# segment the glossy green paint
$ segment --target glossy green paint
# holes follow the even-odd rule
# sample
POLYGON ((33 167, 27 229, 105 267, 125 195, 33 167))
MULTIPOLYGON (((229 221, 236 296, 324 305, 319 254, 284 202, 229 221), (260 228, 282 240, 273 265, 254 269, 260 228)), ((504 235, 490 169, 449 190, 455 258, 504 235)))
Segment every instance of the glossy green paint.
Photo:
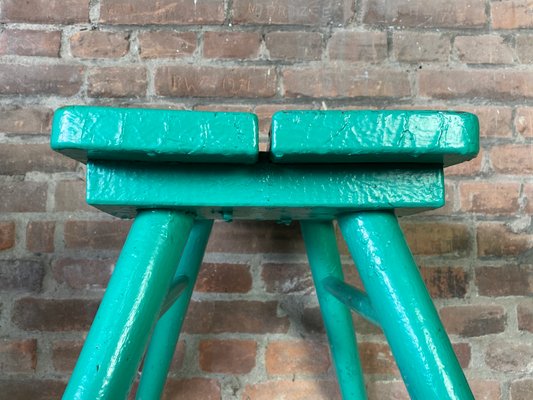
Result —
POLYGON ((447 166, 471 159, 479 152, 479 126, 477 117, 472 114, 461 112, 437 111, 365 110, 363 111, 282 111, 275 113, 272 120, 271 137, 271 155, 274 162, 293 163, 352 163, 367 162, 382 163, 386 162, 405 163, 435 163, 447 166))
POLYGON ((395 217, 392 212, 365 212, 343 215, 338 218, 341 230, 360 275, 362 281, 395 358, 411 398, 415 400, 437 399, 442 400, 471 400, 473 397, 446 333, 424 284, 395 217))
POLYGON ((379 326, 378 317, 375 312, 367 295, 363 292, 339 279, 333 278, 328 278, 323 281, 323 284, 326 290, 338 300, 359 314, 367 320, 375 325, 379 326))
POLYGON ((330 350, 335 367, 342 396, 346 400, 362 400, 367 398, 353 324, 350 311, 345 305, 340 302, 326 289, 325 282, 331 279, 344 280, 334 229, 331 221, 301 221, 301 228, 320 307, 321 312, 328 338, 330 350))
POLYGON ((165 161, 192 162, 254 163, 258 156, 258 120, 254 114, 244 113, 171 110, 75 106, 58 109, 54 114, 51 137, 51 145, 53 149, 79 161, 84 162, 97 159, 158 162, 165 161))
POLYGON ((175 302, 184 291, 187 287, 189 283, 189 279, 185 276, 178 276, 172 281, 168 292, 160 311, 160 316, 162 316, 175 302))
POLYGON ((184 250, 176 274, 175 281, 185 277, 188 281, 188 286, 171 307, 159 320, 154 330, 144 361, 141 379, 136 396, 136 400, 148 400, 159 399, 163 390, 167 375, 172 359, 196 280, 202 261, 213 223, 212 220, 195 221, 195 222, 184 250))
POLYGON ((133 224, 115 268, 103 299, 63 397, 66 400, 117 400, 126 399, 151 333, 158 317, 193 223, 192 217, 179 212, 158 210, 160 211, 143 211, 139 213, 133 224))
POLYGON ((339 213, 351 210, 390 208, 399 208, 406 212, 413 212, 414 208, 435 208, 444 205, 444 186, 442 168, 435 166, 415 166, 402 168, 343 164, 333 165, 278 165, 267 162, 262 162, 247 166, 219 165, 199 164, 195 165, 181 164, 172 165, 108 162, 101 161, 87 164, 87 203, 118 217, 133 217, 139 208, 174 208, 193 213, 201 218, 214 219, 275 219, 285 221, 297 219, 332 219, 339 213))

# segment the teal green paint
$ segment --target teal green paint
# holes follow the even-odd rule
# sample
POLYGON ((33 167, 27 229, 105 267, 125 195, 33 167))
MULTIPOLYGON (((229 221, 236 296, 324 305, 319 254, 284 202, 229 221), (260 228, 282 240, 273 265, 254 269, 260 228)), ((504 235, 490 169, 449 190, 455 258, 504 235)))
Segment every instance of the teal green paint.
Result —
POLYGON ((328 278, 323 281, 323 284, 326 290, 338 300, 358 313, 367 320, 375 325, 379 326, 378 317, 375 312, 367 295, 361 291, 350 285, 345 283, 345 282, 335 278, 328 278))
POLYGON ((256 115, 245 113, 169 110, 101 107, 73 106, 58 109, 54 115, 51 138, 51 145, 53 149, 79 161, 85 162, 89 159, 103 159, 137 161, 141 160, 154 162, 165 161, 194 162, 249 163, 256 162, 258 155, 258 123, 256 115))
POLYGON ((142 374, 136 397, 137 400, 148 400, 159 399, 163 390, 168 371, 175 349, 200 267, 211 230, 213 221, 195 221, 195 222, 185 248, 176 273, 176 278, 186 277, 189 283, 187 287, 172 306, 160 319, 156 326, 144 361, 142 374))
POLYGON ((324 284, 325 280, 332 279, 344 280, 333 226, 331 221, 301 221, 301 227, 311 270, 323 319, 328 337, 330 349, 343 399, 348 400, 362 400, 367 398, 350 310, 329 293, 324 284))
POLYGON ((183 292, 187 287, 189 280, 186 276, 179 276, 173 280, 171 284, 167 295, 161 308, 160 315, 161 316, 170 308, 183 292))
POLYGON ((387 110, 371 111, 364 111, 282 111, 275 113, 272 120, 271 137, 271 156, 274 161, 286 163, 335 163, 339 162, 350 163, 367 162, 382 163, 386 162, 405 163, 435 163, 447 166, 471 159, 479 152, 479 126, 477 117, 470 113, 442 111, 415 111, 387 110))
POLYGON ((362 212, 340 216, 339 224, 364 286, 374 309, 377 314, 410 395, 413 400, 437 399, 442 400, 471 400, 473 397, 446 333, 424 284, 395 217, 392 212, 362 212))
POLYGON ((66 400, 115 400, 126 399, 151 333, 157 319, 193 223, 192 217, 172 211, 144 211, 139 213, 133 224, 110 281, 107 289, 73 373, 63 397, 66 400))
POLYGON ((194 213, 201 218, 216 219, 332 219, 339 213, 353 210, 391 208, 435 208, 444 205, 444 186, 442 168, 437 166, 412 166, 403 168, 344 164, 332 165, 277 165, 264 161, 250 166, 218 165, 195 165, 183 164, 169 165, 109 162, 88 163, 87 172, 87 203, 121 218, 134 216, 137 208, 174 208, 194 213))

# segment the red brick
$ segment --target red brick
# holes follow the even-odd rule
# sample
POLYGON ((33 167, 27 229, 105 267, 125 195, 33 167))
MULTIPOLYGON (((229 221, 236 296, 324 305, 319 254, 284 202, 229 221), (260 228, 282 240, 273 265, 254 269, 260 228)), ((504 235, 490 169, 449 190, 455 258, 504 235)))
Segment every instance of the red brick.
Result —
POLYGON ((421 33, 419 32, 402 31, 393 33, 393 49, 395 57, 398 61, 414 63, 427 62, 443 62, 448 61, 451 48, 449 36, 441 34, 428 32, 421 33))
POLYGON ((65 284, 69 287, 75 289, 102 289, 106 287, 115 264, 115 260, 106 258, 102 259, 83 259, 61 258, 52 262, 52 272, 56 281, 61 284, 65 284))
POLYGON ((57 172, 74 171, 79 163, 71 159, 52 151, 48 144, 0 144, 0 170, 2 174, 9 175, 23 175, 31 171, 50 172, 57 172))
POLYGON ((267 346, 265 356, 265 364, 268 375, 317 374, 324 374, 329 370, 331 363, 328 346, 324 343, 313 341, 276 340, 278 341, 270 341, 267 346))
POLYGON ((16 230, 14 221, 0 221, 0 250, 6 250, 12 248, 15 244, 15 236, 16 230))
POLYGON ((261 24, 276 25, 280 24, 301 25, 310 25, 314 26, 332 24, 336 26, 346 22, 353 16, 352 2, 348 0, 295 0, 288 2, 280 0, 235 0, 233 3, 233 22, 237 24, 261 24))
POLYGON ((0 392, 6 399, 15 400, 25 400, 29 399, 36 400, 55 400, 61 398, 67 382, 46 379, 24 378, 15 378, 12 377, 8 378, 0 379, 0 392))
POLYGON ((512 381, 510 389, 510 400, 530 400, 531 396, 533 392, 533 379, 524 379, 520 380, 512 381))
POLYGON ((533 358, 533 345, 529 342, 519 343, 521 342, 501 341, 489 342, 485 356, 485 362, 493 370, 506 373, 523 373, 530 368, 531 362, 533 358))
MULTIPOLYGON (((517 305, 518 323, 518 329, 522 331, 527 331, 533 333, 533 302, 530 300, 526 300, 521 302, 517 305)), ((529 295, 532 293, 530 291, 529 295)))
POLYGON ((448 333, 455 334, 466 337, 474 337, 503 332, 505 330, 507 317, 504 310, 501 306, 483 305, 469 305, 465 306, 452 306, 446 307, 440 310, 440 315, 443 323, 448 333))
POLYGON ((55 221, 30 221, 27 226, 26 235, 26 249, 35 253, 50 253, 54 252, 55 221))
POLYGON ((79 299, 52 299, 30 298, 23 298, 16 301, 13 307, 12 316, 12 320, 15 325, 23 330, 36 331, 56 332, 67 331, 84 331, 89 329, 100 302, 95 300, 79 299))
POLYGON ((381 343, 363 342, 359 344, 359 350, 363 371, 368 374, 389 374, 398 375, 399 373, 391 351, 388 345, 381 343))
POLYGON ((241 400, 271 400, 275 399, 292 400, 341 400, 337 382, 328 380, 293 380, 284 380, 269 381, 261 383, 257 383, 246 386, 242 395, 241 400))
POLYGON ((204 263, 198 277, 194 291, 205 292, 232 293, 246 293, 250 291, 252 287, 252 277, 249 265, 245 265, 222 263, 204 263))
POLYGON ((173 372, 178 372, 183 368, 185 357, 186 348, 186 344, 184 340, 179 340, 175 349, 174 353, 170 367, 170 371, 173 372))
MULTIPOLYGON (((255 106, 254 112, 257 116, 259 120, 259 125, 260 135, 267 136, 270 130, 271 122, 272 115, 276 112, 282 110, 301 110, 314 109, 317 107, 312 104, 281 104, 271 105, 266 104, 262 105, 255 106)), ((267 137, 267 138, 269 142, 269 138, 267 137)))
POLYGON ((516 51, 518 60, 521 64, 525 64, 529 65, 529 64, 533 63, 533 35, 520 34, 516 36, 515 41, 516 51))
POLYGON ((35 339, 20 340, 3 338, 5 339, 0 339, 0 372, 5 373, 16 373, 31 372, 35 371, 37 360, 37 340, 35 339))
POLYGON ((309 61, 321 59, 322 53, 322 47, 323 37, 321 33, 317 32, 289 31, 279 31, 277 32, 271 32, 266 34, 265 41, 266 46, 269 52, 269 58, 279 60, 296 60, 309 61))
POLYGON ((89 21, 89 0, 27 0, 22 2, 18 0, 4 0, 0 5, 0 22, 21 22, 25 23, 66 24, 89 21))
POLYGON ((6 30, 0 33, 0 55, 40 56, 49 57, 59 57, 61 35, 61 31, 50 31, 22 30, 14 29, 12 30, 6 30))
POLYGON ((421 267, 421 274, 430 294, 432 298, 464 298, 468 289, 469 280, 467 274, 463 268, 457 267, 421 267))
POLYGON ((142 58, 150 59, 153 58, 172 58, 183 57, 192 55, 196 48, 197 39, 195 32, 183 32, 161 31, 152 31, 148 32, 143 32, 138 35, 139 47, 139 53, 142 58))
POLYGON ((148 0, 138 0, 134 2, 127 0, 102 0, 100 12, 100 22, 112 24, 144 25, 149 24, 161 25, 166 24, 220 24, 224 22, 224 0, 163 0, 155 2, 148 0))
POLYGON ((501 400, 501 395, 502 395, 499 381, 494 380, 468 379, 468 382, 476 400, 501 400))
POLYGON ((477 36, 458 36, 455 38, 454 45, 459 60, 471 64, 510 64, 514 62, 513 50, 510 44, 503 37, 494 35, 481 35, 477 36))
POLYGON ((88 83, 88 95, 91 97, 143 97, 146 95, 147 83, 147 75, 144 67, 102 67, 89 70, 88 83))
POLYGON ((313 282, 308 264, 281 264, 267 263, 262 265, 262 269, 261 276, 265 285, 266 291, 270 293, 283 293, 285 294, 303 292, 308 292, 313 290, 313 282))
POLYGON ((47 188, 47 184, 39 182, 15 182, 0 183, 0 193, 2 193, 2 200, 0 203, 0 212, 42 212, 46 210, 47 188), (25 199, 25 201, 20 201, 21 199, 25 199))
POLYGON ((445 168, 445 172, 446 176, 468 176, 473 177, 481 173, 484 157, 484 151, 480 150, 479 154, 473 159, 469 161, 458 164, 445 168))
POLYGON ((471 345, 468 343, 453 343, 452 346, 461 367, 464 369, 468 368, 470 364, 471 358, 471 345))
POLYGON ((261 35, 256 32, 205 32, 204 37, 203 54, 205 58, 224 58, 247 59, 257 58, 261 42, 261 35))
POLYGON ((82 342, 78 341, 68 341, 63 340, 52 343, 52 364, 55 371, 69 373, 72 371, 75 365, 82 348, 82 342))
POLYGON ((283 70, 284 90, 284 95, 288 97, 369 97, 374 98, 405 97, 411 94, 410 86, 407 74, 401 71, 380 69, 367 69, 337 66, 333 68, 316 68, 312 67, 300 68, 287 68, 283 70))
POLYGON ((81 249, 85 248, 92 249, 121 249, 131 225, 131 221, 123 220, 107 220, 105 221, 67 221, 64 228, 65 244, 66 248, 75 249, 81 249))
POLYGON ((524 184, 523 196, 524 196, 526 200, 526 204, 525 211, 527 213, 533 214, 533 184, 524 184))
POLYGON ((497 146, 492 149, 490 153, 490 157, 493 168, 496 172, 521 175, 529 175, 533 174, 533 145, 529 145, 509 145, 497 146))
POLYGON ((367 383, 367 388, 368 398, 374 400, 388 399, 401 400, 409 400, 410 398, 404 385, 403 381, 372 381, 367 383))
POLYGON ((8 134, 46 134, 50 132, 52 113, 50 109, 27 107, 3 107, 0 111, 0 132, 4 132, 8 134))
POLYGON ((28 292, 37 292, 41 290, 44 274, 44 268, 40 261, 26 260, 16 259, 18 260, 0 260, 0 287, 2 291, 12 290, 28 292))
POLYGON ((156 93, 161 96, 184 97, 247 97, 251 98, 272 97, 276 94, 276 72, 274 68, 266 67, 209 67, 187 66, 169 66, 157 68, 155 82, 156 93))
POLYGON ((181 399, 194 400, 221 400, 221 391, 220 384, 217 379, 195 378, 190 378, 178 380, 171 379, 166 383, 164 392, 162 396, 161 400, 177 400, 181 399))
POLYGON ((478 226, 477 232, 478 256, 483 257, 500 257, 519 256, 525 253, 529 250, 533 248, 533 235, 529 235, 521 233, 514 233, 504 225, 499 223, 483 223, 478 226))
POLYGON ((491 0, 491 6, 492 24, 495 29, 533 28, 533 14, 531 11, 531 3, 527 0, 513 0, 497 1, 491 0))
POLYGON ((480 295, 493 297, 500 296, 525 296, 533 294, 533 266, 521 265, 508 265, 500 267, 482 267, 476 268, 476 284, 480 295))
POLYGON ((472 246, 472 240, 467 226, 461 224, 449 223, 436 223, 424 222, 422 223, 402 223, 403 232, 412 252, 416 255, 436 255, 451 254, 460 256, 468 254, 472 246))
POLYGON ((456 27, 462 29, 468 27, 479 27, 485 25, 487 21, 485 13, 485 2, 482 0, 461 0, 451 3, 445 0, 434 0, 430 2, 419 0, 398 0, 392 3, 386 0, 376 0, 372 1, 367 1, 364 11, 363 21, 370 24, 391 25, 403 27, 413 27, 417 28, 432 27, 456 27))
POLYGON ((91 211, 95 213, 96 209, 88 205, 85 198, 85 189, 86 185, 84 181, 78 180, 74 181, 61 181, 57 182, 56 186, 54 199, 55 201, 55 211, 91 211))
POLYGON ((533 107, 522 107, 517 109, 514 122, 516 131, 525 137, 533 137, 533 107))
POLYGON ((473 113, 477 115, 479 119, 480 135, 482 137, 512 137, 512 109, 508 107, 496 106, 479 106, 475 107, 469 106, 462 106, 461 110, 473 113))
POLYGON ((500 69, 491 70, 483 69, 470 69, 466 70, 454 70, 450 71, 424 70, 418 72, 419 78, 419 92, 422 97, 430 97, 440 99, 469 98, 469 99, 476 98, 508 100, 519 99, 533 98, 533 72, 529 71, 508 70, 500 69))
POLYGON ((260 302, 258 301, 211 301, 191 302, 184 326, 184 331, 190 333, 215 333, 230 332, 253 333, 286 333, 289 327, 289 320, 287 316, 279 317, 277 310, 279 304, 275 301, 260 302))
POLYGON ((72 55, 79 58, 117 58, 122 57, 128 53, 129 49, 129 33, 125 32, 116 32, 94 31, 85 31, 77 32, 70 37, 69 41, 72 55))
POLYGON ((518 211, 519 206, 518 202, 520 191, 520 183, 482 182, 477 181, 475 182, 464 182, 459 184, 461 207, 461 211, 485 214, 512 214, 518 211))
POLYGON ((330 59, 335 60, 353 61, 376 62, 385 60, 387 56, 387 37, 385 32, 336 31, 329 40, 328 48, 328 52, 330 59))
POLYGON ((202 340, 199 345, 199 362, 201 370, 213 373, 238 374, 247 374, 255 367, 255 363, 257 348, 257 343, 252 340, 202 340))
POLYGON ((13 94, 30 95, 41 94, 67 96, 75 95, 81 87, 83 80, 83 74, 84 68, 80 66, 70 65, 26 65, 2 64, 0 67, 0 94, 13 94))

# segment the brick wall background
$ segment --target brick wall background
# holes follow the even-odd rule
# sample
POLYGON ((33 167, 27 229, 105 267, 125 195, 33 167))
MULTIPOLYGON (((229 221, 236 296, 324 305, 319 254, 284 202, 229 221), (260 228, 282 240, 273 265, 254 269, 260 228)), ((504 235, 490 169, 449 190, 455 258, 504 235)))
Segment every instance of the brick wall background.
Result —
MULTIPOLYGON (((0 0, 0 325, 0 393, 8 399, 57 399, 68 377, 130 224, 115 220, 84 204, 84 167, 51 152, 48 143, 52 111, 61 105, 84 104, 248 111, 256 112, 261 119, 262 149, 266 149, 270 114, 282 108, 419 108, 468 110, 478 114, 481 124, 481 154, 472 162, 447 169, 447 205, 442 209, 402 220, 404 230, 478 399, 527 400, 533 397, 533 110, 533 3, 529 0, 394 0, 158 0, 0 0)), ((165 399, 335 399, 338 395, 298 226, 238 222, 216 224, 182 338, 177 348, 165 399)), ((393 360, 381 332, 355 317, 370 399, 407 399, 393 360)), ((340 244, 349 280, 358 281, 344 245, 340 244)))

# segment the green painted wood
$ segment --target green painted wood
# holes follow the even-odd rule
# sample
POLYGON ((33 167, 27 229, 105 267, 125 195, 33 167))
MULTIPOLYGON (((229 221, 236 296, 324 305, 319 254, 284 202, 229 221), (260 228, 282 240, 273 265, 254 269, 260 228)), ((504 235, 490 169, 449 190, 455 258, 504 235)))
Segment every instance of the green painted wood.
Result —
POLYGON ((406 208, 405 212, 442 206, 444 202, 444 188, 442 168, 430 166, 406 168, 345 164, 329 165, 281 165, 264 162, 248 165, 217 165, 215 169, 211 164, 180 164, 172 165, 112 162, 101 161, 87 164, 87 199, 88 203, 110 214, 124 218, 134 216, 137 209, 150 208, 170 208, 194 213, 197 217, 211 219, 268 219, 286 221, 293 219, 332 219, 340 213, 352 210, 406 208))
POLYGON ((282 111, 275 113, 272 120, 271 137, 271 155, 274 162, 291 163, 348 163, 369 162, 436 163, 448 166, 471 159, 479 152, 479 129, 477 116, 462 112, 380 110, 382 111, 282 111))
POLYGON ((51 138, 51 145, 53 149, 84 163, 89 159, 101 159, 143 161, 154 161, 248 163, 254 163, 258 156, 258 124, 256 115, 245 113, 170 110, 76 106, 59 108, 54 114, 51 138))

